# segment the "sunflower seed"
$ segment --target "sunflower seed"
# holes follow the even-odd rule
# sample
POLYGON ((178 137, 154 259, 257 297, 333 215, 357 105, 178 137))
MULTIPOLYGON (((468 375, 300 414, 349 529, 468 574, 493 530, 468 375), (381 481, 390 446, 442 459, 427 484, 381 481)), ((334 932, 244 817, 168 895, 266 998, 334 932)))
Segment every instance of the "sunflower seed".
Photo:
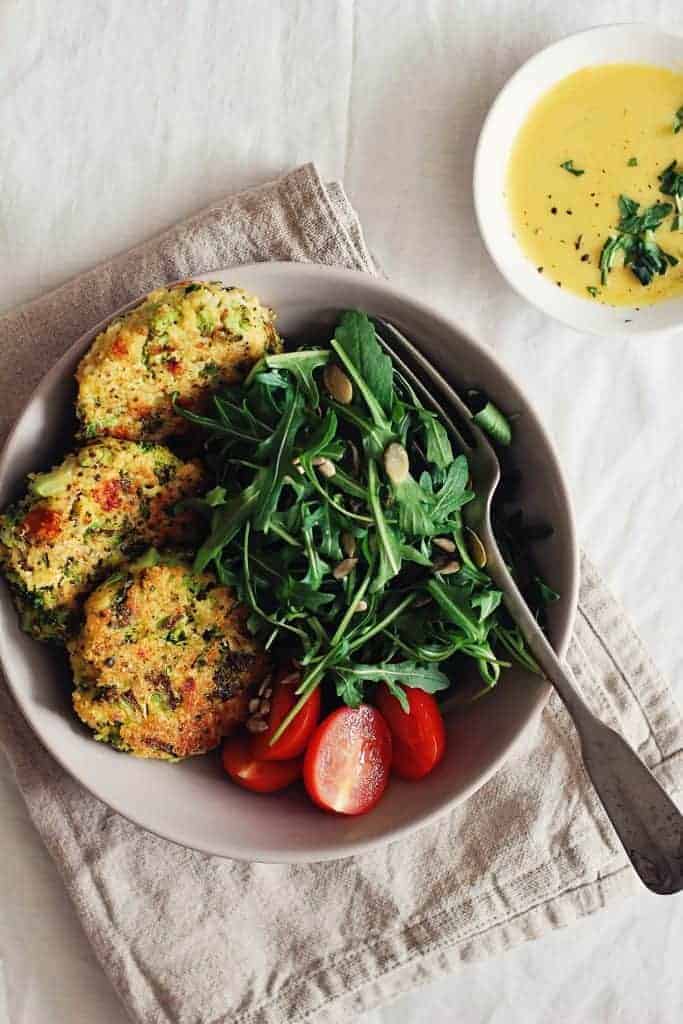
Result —
MULTIPOLYGON (((292 672, 280 680, 280 685, 288 686, 297 685, 299 681, 300 677, 299 672, 292 672)), ((268 696, 271 696, 271 691, 268 691, 268 696)))
POLYGON ((459 571, 461 567, 459 562, 456 559, 435 564, 434 571, 442 575, 448 575, 453 574, 459 571))
POLYGON ((272 689, 271 687, 267 687, 264 691, 262 695, 263 700, 268 700, 272 695, 272 689))
POLYGON ((339 403, 345 405, 350 404, 353 398, 353 386, 351 381, 344 371, 340 367, 333 363, 328 363, 325 367, 323 374, 324 385, 331 396, 339 403))
POLYGON ((260 707, 259 711, 262 716, 267 716, 271 709, 271 705, 269 700, 261 700, 260 707))
POLYGON ((261 705, 261 702, 259 698, 255 698, 250 700, 248 706, 248 710, 251 715, 258 711, 261 705))
POLYGON ((456 546, 454 542, 448 538, 444 537, 434 537, 432 540, 432 544, 444 551, 448 553, 454 553, 456 550, 456 546))
POLYGON ((263 696, 265 691, 269 686, 271 682, 272 678, 272 674, 268 674, 262 681, 259 687, 258 691, 258 695, 263 696))
POLYGON ((431 599, 430 595, 424 595, 418 598, 412 603, 412 608, 416 609, 425 606, 430 603, 431 599))
POLYGON ((409 459, 406 449, 399 442, 393 442, 388 445, 384 452, 384 467, 388 477, 392 483, 397 485, 403 483, 407 478, 409 474, 409 459))
POLYGON ((369 604, 364 600, 360 600, 356 605, 354 611, 357 612, 363 612, 367 610, 369 604))
POLYGON ((357 546, 355 537, 346 531, 341 533, 341 546, 344 553, 348 558, 353 558, 355 555, 357 546))
POLYGON ((336 472, 336 468, 334 464, 330 459, 323 457, 317 457, 312 460, 312 465, 317 468, 321 475, 326 478, 330 478, 334 476, 336 472))
POLYGON ((266 731, 268 728, 268 724, 261 718, 253 716, 246 720, 246 728, 251 733, 258 733, 266 731))
POLYGON ((333 577, 338 580, 340 580, 351 574, 359 559, 350 557, 343 560, 337 565, 333 571, 333 577))

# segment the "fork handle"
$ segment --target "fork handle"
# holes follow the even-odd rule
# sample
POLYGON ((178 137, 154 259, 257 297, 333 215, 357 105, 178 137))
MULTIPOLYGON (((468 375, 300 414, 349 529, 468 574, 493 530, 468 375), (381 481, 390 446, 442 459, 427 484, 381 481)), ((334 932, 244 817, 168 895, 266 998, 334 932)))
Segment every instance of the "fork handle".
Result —
POLYGON ((549 681, 553 684, 574 722, 580 739, 584 765, 607 814, 633 866, 644 884, 653 892, 664 895, 683 890, 683 815, 654 776, 625 739, 598 719, 586 704, 569 669, 561 663, 525 604, 520 598, 521 608, 513 598, 506 602, 511 614, 521 629, 533 654, 549 681))

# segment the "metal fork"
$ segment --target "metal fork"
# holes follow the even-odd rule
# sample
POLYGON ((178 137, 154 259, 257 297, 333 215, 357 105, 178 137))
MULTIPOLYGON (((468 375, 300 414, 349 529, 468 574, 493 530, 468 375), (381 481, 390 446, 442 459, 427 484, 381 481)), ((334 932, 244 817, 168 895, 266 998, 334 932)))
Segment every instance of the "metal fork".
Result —
POLYGON ((644 885, 657 894, 673 894, 683 889, 683 815, 647 767, 621 735, 598 719, 585 702, 570 669, 561 663, 518 589, 501 555, 492 529, 491 510, 493 496, 500 479, 500 465, 496 454, 486 435, 473 420, 470 410, 454 390, 410 341, 391 324, 379 318, 373 318, 378 339, 425 405, 438 414, 467 458, 477 498, 463 508, 465 522, 480 538, 486 551, 488 572, 502 593, 508 612, 520 629, 533 655, 548 681, 555 687, 570 715, 579 735, 584 765, 607 814, 632 864, 644 885), (454 415, 463 428, 459 430, 453 421, 454 415))

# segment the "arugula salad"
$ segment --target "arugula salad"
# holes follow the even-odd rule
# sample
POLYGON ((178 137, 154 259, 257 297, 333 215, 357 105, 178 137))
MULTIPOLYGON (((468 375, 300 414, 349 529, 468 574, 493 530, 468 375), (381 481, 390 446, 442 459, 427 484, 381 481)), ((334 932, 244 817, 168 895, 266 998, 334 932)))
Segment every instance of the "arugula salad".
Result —
MULTIPOLYGON (((356 709, 370 700, 379 682, 407 716, 411 692, 433 694, 457 687, 466 661, 475 666, 480 682, 475 697, 497 684, 502 670, 515 660, 534 672, 537 666, 501 604, 501 595, 486 572, 486 554, 478 537, 463 523, 463 509, 474 498, 466 456, 454 449, 444 425, 422 403, 378 343, 371 320, 361 311, 348 311, 342 315, 329 346, 299 349, 262 357, 242 384, 214 395, 211 415, 176 410, 204 432, 207 462, 215 476, 215 487, 193 504, 206 514, 209 529, 195 560, 196 571, 211 569, 250 609, 248 627, 279 660, 296 666, 296 687, 286 712, 269 732, 269 747, 277 744, 311 700, 356 709)), ((523 562, 528 553, 520 522, 509 519, 501 527, 501 544, 536 610, 556 597, 523 562)), ((504 447, 511 439, 510 424, 495 407, 479 398, 478 422, 504 447)))

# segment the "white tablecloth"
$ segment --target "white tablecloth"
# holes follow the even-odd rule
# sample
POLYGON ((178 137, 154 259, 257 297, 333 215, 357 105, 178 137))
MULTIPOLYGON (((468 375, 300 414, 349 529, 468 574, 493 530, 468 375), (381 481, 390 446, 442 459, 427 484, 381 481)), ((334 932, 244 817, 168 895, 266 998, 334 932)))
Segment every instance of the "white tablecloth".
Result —
MULTIPOLYGON (((683 583, 683 469, 680 406, 683 348, 676 336, 639 342, 601 340, 576 334, 531 309, 506 286, 481 248, 473 216, 470 183, 473 148, 483 115, 499 87, 524 58, 563 34, 594 24, 643 18, 644 6, 634 2, 479 0, 478 4, 443 0, 243 0, 162 0, 148 5, 126 0, 74 0, 58 5, 32 0, 4 0, 0 16, 0 309, 27 300, 242 185, 266 180, 305 160, 316 159, 325 177, 341 177, 364 222, 369 243, 391 279, 451 314, 492 347, 523 384, 555 438, 572 487, 582 541, 618 593, 683 701, 683 653, 678 641, 683 583)), ((403 998, 395 1007, 366 1015, 362 1024, 444 1022, 678 1024, 683 1014, 681 899, 660 899, 643 892, 633 901, 403 998)), ((0 770, 0 1018, 14 1024, 117 1024, 126 1019, 82 935, 51 863, 32 830, 6 764, 0 770)), ((647 5, 648 20, 675 31, 681 8, 672 0, 647 5)))

